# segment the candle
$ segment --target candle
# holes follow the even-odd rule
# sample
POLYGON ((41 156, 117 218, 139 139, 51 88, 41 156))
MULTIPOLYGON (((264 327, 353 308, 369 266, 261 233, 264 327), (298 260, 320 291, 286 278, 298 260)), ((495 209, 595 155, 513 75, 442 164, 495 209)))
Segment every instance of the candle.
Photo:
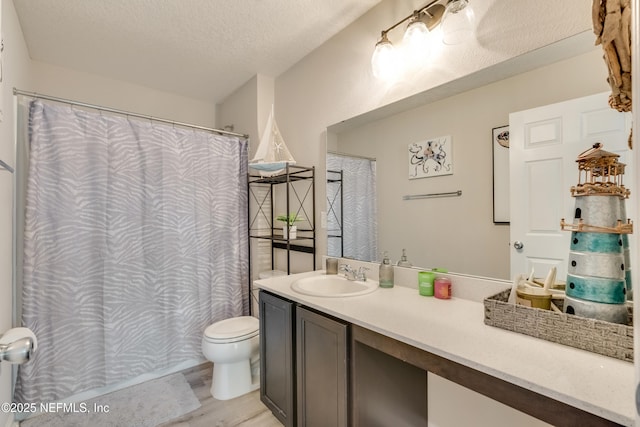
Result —
POLYGON ((451 282, 449 278, 444 277, 440 277, 434 280, 434 294, 436 298, 443 299, 449 299, 451 296, 451 282))
POLYGON ((434 296, 434 285, 435 273, 431 272, 423 271, 418 273, 418 277, 419 285, 418 283, 419 294, 423 296, 434 296))

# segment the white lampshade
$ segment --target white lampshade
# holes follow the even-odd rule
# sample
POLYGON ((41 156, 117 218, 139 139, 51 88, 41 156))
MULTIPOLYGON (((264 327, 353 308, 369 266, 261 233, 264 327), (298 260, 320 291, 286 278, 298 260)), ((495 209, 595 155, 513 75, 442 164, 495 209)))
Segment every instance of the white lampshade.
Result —
POLYGON ((475 14, 468 0, 452 0, 447 6, 443 16, 441 25, 443 37, 443 42, 448 45, 460 44, 472 37, 475 29, 475 14))
POLYGON ((393 45, 384 34, 382 39, 377 43, 371 60, 372 67, 372 71, 375 77, 382 80, 392 80, 396 78, 399 70, 398 68, 397 53, 393 45))

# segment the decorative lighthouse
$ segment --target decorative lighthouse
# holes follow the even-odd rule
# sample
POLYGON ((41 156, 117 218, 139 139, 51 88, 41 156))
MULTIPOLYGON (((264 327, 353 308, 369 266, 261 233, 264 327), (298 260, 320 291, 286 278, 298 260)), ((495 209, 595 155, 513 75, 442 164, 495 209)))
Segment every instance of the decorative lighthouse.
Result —
POLYGON ((572 231, 566 285, 566 296, 564 306, 564 312, 584 317, 594 318, 615 323, 628 324, 627 300, 631 299, 632 290, 629 248, 627 236, 633 232, 632 222, 626 217, 625 202, 631 192, 623 186, 622 179, 626 165, 618 162, 619 155, 602 150, 602 143, 595 143, 593 147, 580 154, 577 159, 579 174, 578 184, 570 189, 575 201, 574 219, 572 224, 567 224, 562 218, 561 229, 572 231))

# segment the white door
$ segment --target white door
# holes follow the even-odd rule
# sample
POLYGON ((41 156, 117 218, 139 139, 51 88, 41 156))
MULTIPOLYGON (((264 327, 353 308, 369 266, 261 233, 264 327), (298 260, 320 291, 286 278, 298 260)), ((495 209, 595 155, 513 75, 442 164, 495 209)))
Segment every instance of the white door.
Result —
MULTIPOLYGON (((602 142, 604 150, 620 154, 619 161, 627 164, 624 180, 626 186, 634 182, 634 171, 630 164, 631 158, 627 142, 631 124, 631 115, 617 112, 608 106, 608 92, 510 114, 510 212, 511 278, 518 274, 528 274, 534 268, 537 277, 545 277, 551 267, 557 266, 557 279, 565 280, 571 233, 560 229, 560 220, 573 221, 574 199, 570 194, 570 188, 578 182, 577 156, 597 142, 602 142)), ((635 204, 627 201, 627 216, 635 220, 635 204)), ((638 196, 631 187, 631 198, 638 196)))

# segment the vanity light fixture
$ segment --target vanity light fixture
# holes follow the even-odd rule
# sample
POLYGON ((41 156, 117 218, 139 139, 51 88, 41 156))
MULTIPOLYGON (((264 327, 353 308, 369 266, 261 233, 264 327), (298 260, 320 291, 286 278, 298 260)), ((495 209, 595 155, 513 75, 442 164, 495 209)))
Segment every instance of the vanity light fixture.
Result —
POLYGON ((428 55, 430 50, 434 48, 433 44, 439 42, 433 34, 435 29, 440 25, 442 32, 442 41, 446 44, 460 44, 473 33, 475 18, 473 10, 469 4, 469 0, 432 0, 431 2, 381 32, 380 40, 376 44, 371 61, 373 74, 377 78, 384 80, 393 80, 399 75, 399 53, 388 37, 388 33, 405 22, 409 21, 403 37, 403 44, 410 56, 419 55, 428 55))

